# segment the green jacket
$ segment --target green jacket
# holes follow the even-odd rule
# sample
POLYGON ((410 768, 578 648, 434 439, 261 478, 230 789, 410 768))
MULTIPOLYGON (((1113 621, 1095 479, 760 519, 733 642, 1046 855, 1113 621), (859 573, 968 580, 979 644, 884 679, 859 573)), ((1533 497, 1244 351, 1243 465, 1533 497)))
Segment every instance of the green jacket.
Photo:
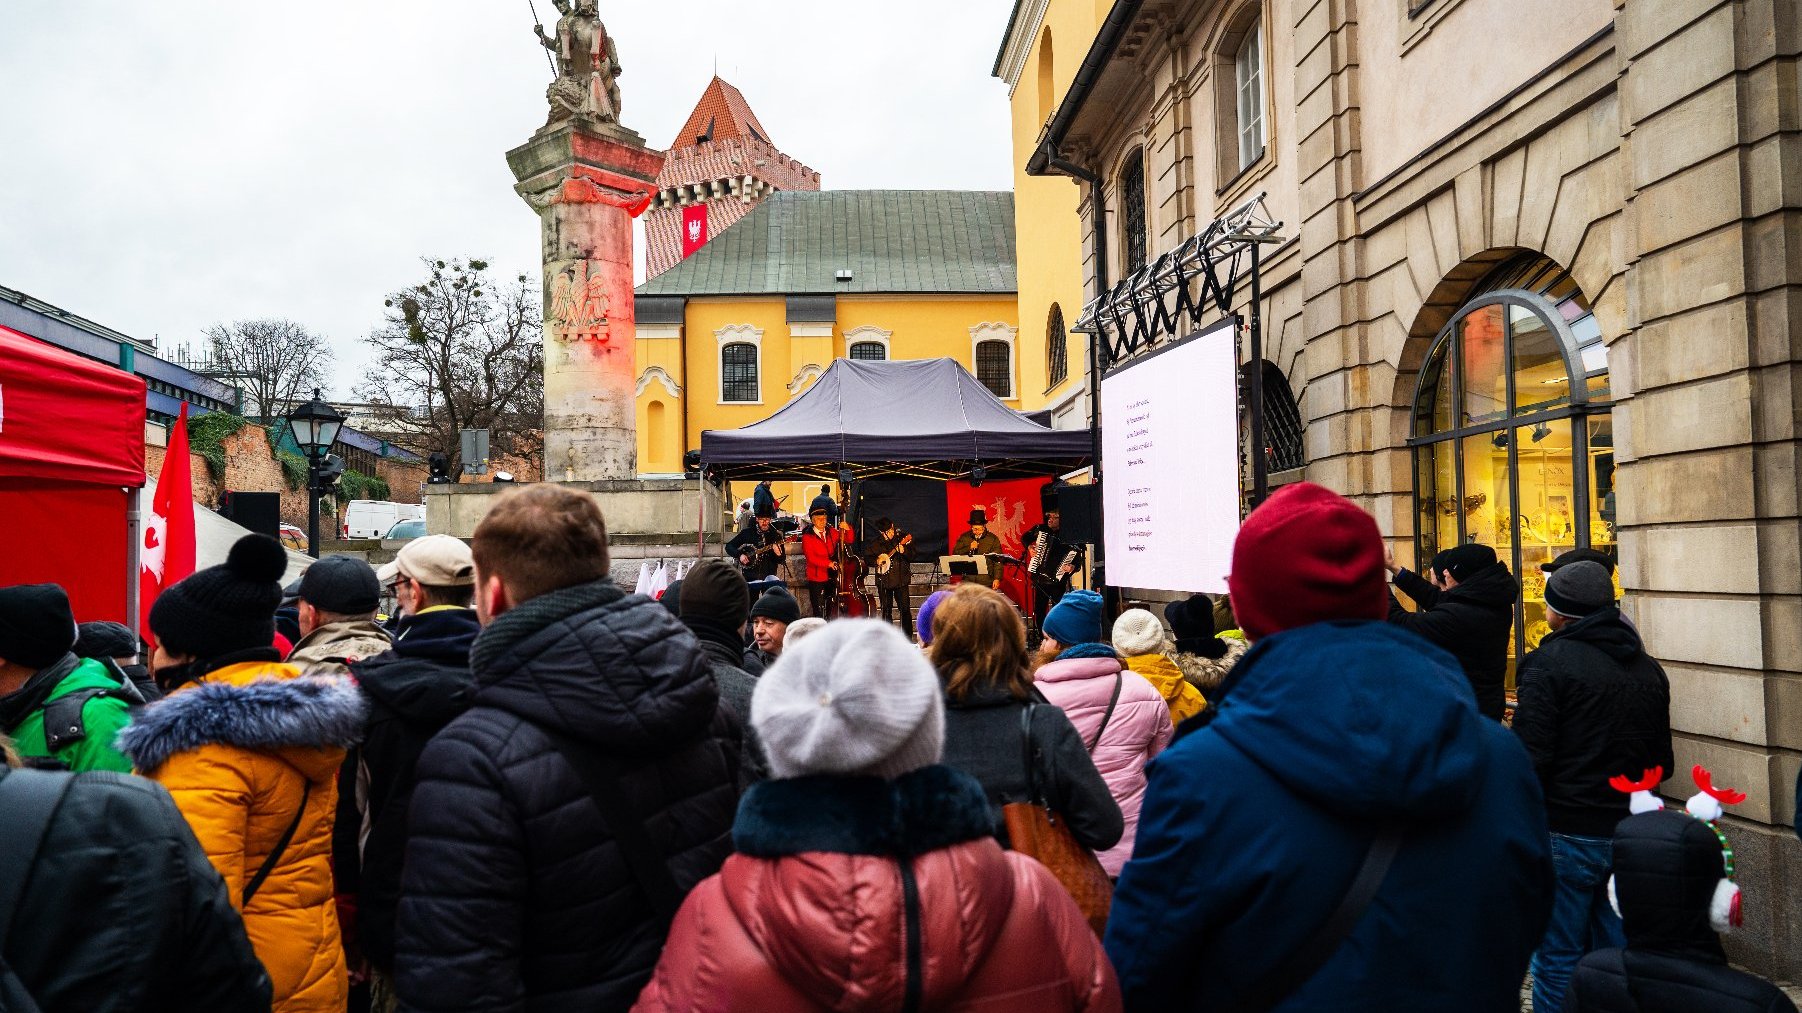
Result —
MULTIPOLYGON (((40 706, 33 707, 9 733, 22 756, 56 759, 75 772, 103 770, 131 773, 132 762, 114 747, 115 736, 130 722, 127 698, 112 695, 92 696, 79 709, 79 724, 82 734, 52 749, 46 739, 45 715, 59 699, 84 690, 121 691, 121 685, 100 662, 83 658, 50 691, 40 706)), ((31 689, 29 681, 20 693, 31 689)))

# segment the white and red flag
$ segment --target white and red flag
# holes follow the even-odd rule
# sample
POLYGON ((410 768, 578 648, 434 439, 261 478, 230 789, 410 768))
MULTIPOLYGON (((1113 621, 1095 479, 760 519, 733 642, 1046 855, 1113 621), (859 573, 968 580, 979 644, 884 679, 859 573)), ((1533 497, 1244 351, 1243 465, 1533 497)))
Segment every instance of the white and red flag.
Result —
POLYGON ((158 478, 150 512, 144 518, 143 541, 140 553, 140 630, 146 641, 155 644, 148 620, 152 603, 161 591, 193 573, 196 567, 196 542, 187 421, 188 405, 183 402, 178 420, 171 428, 164 462, 158 478))
POLYGON ((686 259, 705 245, 709 238, 708 204, 704 202, 689 205, 683 208, 681 244, 682 258, 686 259))

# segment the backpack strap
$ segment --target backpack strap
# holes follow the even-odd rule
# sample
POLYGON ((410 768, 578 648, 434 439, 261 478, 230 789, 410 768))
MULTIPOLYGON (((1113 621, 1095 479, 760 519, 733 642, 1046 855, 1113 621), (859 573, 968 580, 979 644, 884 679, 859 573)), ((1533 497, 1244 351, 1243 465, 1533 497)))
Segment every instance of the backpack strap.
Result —
POLYGON ((303 778, 303 796, 292 820, 254 875, 245 885, 241 894, 241 908, 246 907, 276 866, 295 834, 303 816, 310 798, 311 778, 303 778))
POLYGON ((44 731, 47 749, 53 753, 85 739, 87 735, 83 710, 91 700, 106 698, 127 700, 121 689, 100 687, 76 690, 48 702, 44 708, 44 731))
POLYGON ((571 737, 539 726, 587 786, 604 825, 620 849, 623 859, 661 927, 667 929, 673 921, 683 896, 662 855, 652 844, 643 817, 635 811, 621 784, 617 759, 571 737))
POLYGON ((1088 743, 1088 751, 1091 755, 1098 745, 1116 707, 1123 685, 1123 672, 1116 672, 1116 680, 1110 698, 1103 716, 1092 741, 1088 743))

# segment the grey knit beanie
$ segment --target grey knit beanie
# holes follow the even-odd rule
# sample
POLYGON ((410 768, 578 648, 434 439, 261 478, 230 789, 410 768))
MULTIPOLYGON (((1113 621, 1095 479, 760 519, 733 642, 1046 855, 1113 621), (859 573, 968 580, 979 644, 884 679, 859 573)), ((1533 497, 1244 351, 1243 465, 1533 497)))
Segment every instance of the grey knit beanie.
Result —
POLYGON ((780 779, 817 774, 876 776, 887 780, 940 761, 945 727, 940 682, 930 663, 891 625, 873 619, 845 619, 830 623, 784 650, 779 659, 760 677, 752 699, 751 723, 761 739, 773 774, 780 779))
POLYGON ((1560 567, 1547 577, 1544 599, 1548 607, 1567 617, 1582 618, 1615 604, 1614 588, 1611 574, 1601 564, 1591 561, 1581 561, 1560 567))

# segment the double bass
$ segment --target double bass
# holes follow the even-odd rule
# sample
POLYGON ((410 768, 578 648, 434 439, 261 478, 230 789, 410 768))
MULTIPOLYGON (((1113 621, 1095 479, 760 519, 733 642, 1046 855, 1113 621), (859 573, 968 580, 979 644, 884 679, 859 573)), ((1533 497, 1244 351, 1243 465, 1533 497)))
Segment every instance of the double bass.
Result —
POLYGON ((851 550, 853 530, 848 522, 841 521, 837 546, 838 563, 838 585, 837 592, 840 614, 851 617, 862 617, 870 615, 875 610, 875 604, 869 592, 863 589, 862 580, 864 564, 859 556, 851 550))

